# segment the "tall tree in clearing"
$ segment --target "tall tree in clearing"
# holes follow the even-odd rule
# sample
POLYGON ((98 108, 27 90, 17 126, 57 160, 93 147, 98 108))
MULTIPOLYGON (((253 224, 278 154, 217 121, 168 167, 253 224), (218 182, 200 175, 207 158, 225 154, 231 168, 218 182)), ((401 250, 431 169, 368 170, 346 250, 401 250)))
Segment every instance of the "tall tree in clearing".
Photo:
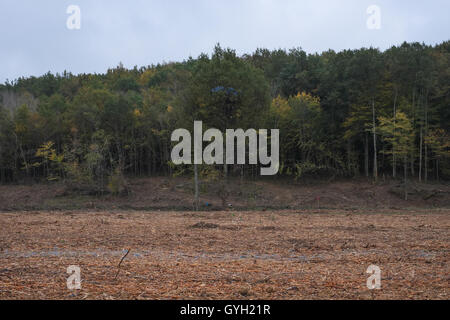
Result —
POLYGON ((385 152, 393 157, 392 159, 398 158, 399 159, 403 159, 404 172, 405 200, 408 200, 407 187, 407 179, 408 157, 413 149, 413 140, 414 136, 411 121, 406 114, 400 111, 397 111, 395 117, 391 118, 379 117, 380 124, 379 129, 382 134, 385 141, 389 144, 391 149, 385 152))

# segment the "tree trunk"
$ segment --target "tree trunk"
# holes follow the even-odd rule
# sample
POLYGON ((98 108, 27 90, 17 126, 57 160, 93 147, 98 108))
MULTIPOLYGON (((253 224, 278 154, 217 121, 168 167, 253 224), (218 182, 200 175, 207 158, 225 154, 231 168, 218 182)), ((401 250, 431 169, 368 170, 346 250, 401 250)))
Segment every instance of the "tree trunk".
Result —
POLYGON ((0 184, 4 183, 4 178, 5 180, 4 175, 3 163, 2 154, 2 148, 0 144, 0 184))
POLYGON ((194 164, 194 180, 195 198, 194 202, 195 210, 198 211, 199 209, 199 189, 198 172, 198 165, 196 164, 194 164))
POLYGON ((373 99, 372 102, 373 120, 373 136, 374 152, 373 175, 375 180, 377 180, 378 176, 377 159, 377 152, 376 135, 376 131, 375 112, 375 103, 373 99))
POLYGON ((227 180, 228 176, 228 166, 225 162, 223 166, 224 179, 227 180))
POLYGON ((426 143, 424 143, 424 174, 424 178, 425 184, 428 180, 428 158, 427 154, 428 152, 428 148, 426 143))
POLYGON ((422 152, 423 142, 423 128, 421 124, 420 133, 420 138, 419 155, 419 181, 422 181, 422 158, 423 150, 422 152))
POLYGON ((407 185, 407 155, 405 155, 404 158, 404 192, 405 200, 408 200, 407 185))
MULTIPOLYGON (((412 96, 412 111, 413 116, 412 118, 413 126, 413 130, 415 133, 416 123, 416 110, 415 106, 416 100, 415 95, 416 91, 414 86, 413 85, 412 96)), ((414 176, 414 156, 412 153, 411 158, 411 175, 414 176)))
POLYGON ((439 181, 439 159, 436 159, 436 179, 438 183, 439 181))
POLYGON ((369 160, 368 143, 368 134, 366 131, 365 136, 365 169, 365 173, 366 177, 369 177, 369 160))
POLYGON ((15 139, 16 143, 16 146, 18 146, 20 151, 20 153, 22 157, 26 171, 26 175, 28 178, 29 172, 29 168, 28 164, 24 151, 22 147, 22 145, 19 141, 17 134, 14 132, 15 139))
MULTIPOLYGON (((398 91, 396 88, 395 94, 393 112, 394 116, 393 117, 394 119, 394 123, 393 134, 395 138, 395 132, 396 126, 395 128, 396 122, 396 105, 398 93, 398 91)), ((394 143, 392 147, 393 149, 393 153, 392 151, 393 156, 393 160, 392 171, 393 178, 396 178, 396 160, 395 149, 395 145, 394 143)))
MULTIPOLYGON (((429 181, 428 180, 428 147, 427 143, 424 143, 425 150, 424 157, 424 168, 425 182, 429 181)), ((429 135, 428 134, 428 101, 427 103, 428 97, 428 89, 427 92, 425 95, 425 136, 429 135)))
POLYGON ((351 142, 349 138, 347 141, 347 171, 350 172, 351 164, 351 142))

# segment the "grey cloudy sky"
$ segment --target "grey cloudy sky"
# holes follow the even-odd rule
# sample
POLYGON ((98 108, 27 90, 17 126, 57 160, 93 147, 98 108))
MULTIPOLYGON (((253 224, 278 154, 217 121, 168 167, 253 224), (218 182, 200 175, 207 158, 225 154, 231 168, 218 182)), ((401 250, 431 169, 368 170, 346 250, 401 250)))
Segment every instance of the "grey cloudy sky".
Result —
POLYGON ((127 67, 140 66, 171 61, 181 61, 191 56, 195 57, 203 52, 210 53, 218 41, 222 46, 236 49, 239 54, 253 52, 258 46, 271 49, 301 47, 308 52, 320 52, 330 48, 336 50, 373 46, 382 49, 407 41, 417 41, 432 45, 449 39, 450 23, 448 16, 450 9, 450 0, 413 1, 401 0, 223 0, 132 0, 125 1, 101 0, 0 0, 0 82, 30 75, 38 76, 50 71, 55 73, 67 70, 74 73, 103 72, 121 62, 127 67), (66 12, 68 5, 78 5, 81 10, 81 30, 69 30, 66 26, 66 21, 69 16, 66 12), (368 30, 366 23, 369 16, 366 11, 370 5, 378 5, 381 10, 381 30, 368 30))

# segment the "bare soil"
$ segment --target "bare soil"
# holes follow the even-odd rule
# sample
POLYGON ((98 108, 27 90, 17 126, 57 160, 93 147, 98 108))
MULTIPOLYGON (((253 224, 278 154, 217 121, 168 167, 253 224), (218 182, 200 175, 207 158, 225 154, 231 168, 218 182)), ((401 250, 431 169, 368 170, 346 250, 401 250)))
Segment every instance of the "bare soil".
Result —
POLYGON ((449 299, 450 287, 449 261, 450 239, 450 209, 425 209, 403 210, 388 209, 354 210, 311 210, 190 212, 186 211, 123 211, 119 210, 97 211, 21 211, 0 213, 0 299, 449 299), (77 265, 81 268, 82 289, 73 291, 68 290, 66 282, 69 276, 66 272, 69 265, 77 265), (369 275, 365 272, 371 264, 381 268, 381 290, 369 290, 366 285, 369 275), (118 268, 119 262, 128 249, 129 253, 118 268))
MULTIPOLYGON (((225 200, 217 183, 203 181, 200 187, 200 210, 209 211, 227 210, 230 204, 235 210, 290 209, 341 209, 348 210, 365 208, 388 209, 423 208, 450 208, 450 184, 422 184, 411 181, 407 188, 408 200, 404 201, 404 189, 400 181, 382 181, 375 183, 365 180, 322 181, 309 184, 302 181, 296 183, 291 180, 278 180, 246 181, 241 183, 239 179, 230 179, 225 200)), ((113 196, 108 194, 97 196, 85 195, 69 191, 65 185, 58 183, 23 185, 0 185, 0 210, 9 211, 36 210, 109 210, 113 209, 150 211, 157 210, 193 210, 193 181, 186 178, 153 177, 128 179, 128 188, 130 192, 128 196, 113 196)))

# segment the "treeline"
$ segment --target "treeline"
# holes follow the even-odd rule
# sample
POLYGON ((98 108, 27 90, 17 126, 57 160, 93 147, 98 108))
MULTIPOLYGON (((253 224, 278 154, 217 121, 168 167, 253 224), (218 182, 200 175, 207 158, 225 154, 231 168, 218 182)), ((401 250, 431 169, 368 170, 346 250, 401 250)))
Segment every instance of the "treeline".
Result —
MULTIPOLYGON (((139 176, 182 173, 193 168, 173 166, 170 161, 172 131, 177 128, 192 128, 194 120, 203 120, 204 127, 225 128, 280 128, 280 175, 296 178, 325 176, 412 177, 423 180, 450 178, 450 99, 449 95, 450 73, 450 47, 448 40, 434 47, 418 43, 405 43, 382 52, 373 48, 336 52, 331 50, 318 54, 308 54, 300 49, 270 51, 263 49, 240 57, 234 51, 217 46, 211 56, 205 54, 177 63, 162 64, 128 70, 121 65, 102 74, 46 74, 40 77, 20 78, 0 86, 0 182, 5 183, 36 179, 63 180, 81 184, 92 183, 102 187, 109 185, 116 192, 120 187, 123 175, 139 176)), ((253 165, 220 168, 202 167, 201 174, 212 176, 219 174, 249 176, 260 171, 253 165)))

